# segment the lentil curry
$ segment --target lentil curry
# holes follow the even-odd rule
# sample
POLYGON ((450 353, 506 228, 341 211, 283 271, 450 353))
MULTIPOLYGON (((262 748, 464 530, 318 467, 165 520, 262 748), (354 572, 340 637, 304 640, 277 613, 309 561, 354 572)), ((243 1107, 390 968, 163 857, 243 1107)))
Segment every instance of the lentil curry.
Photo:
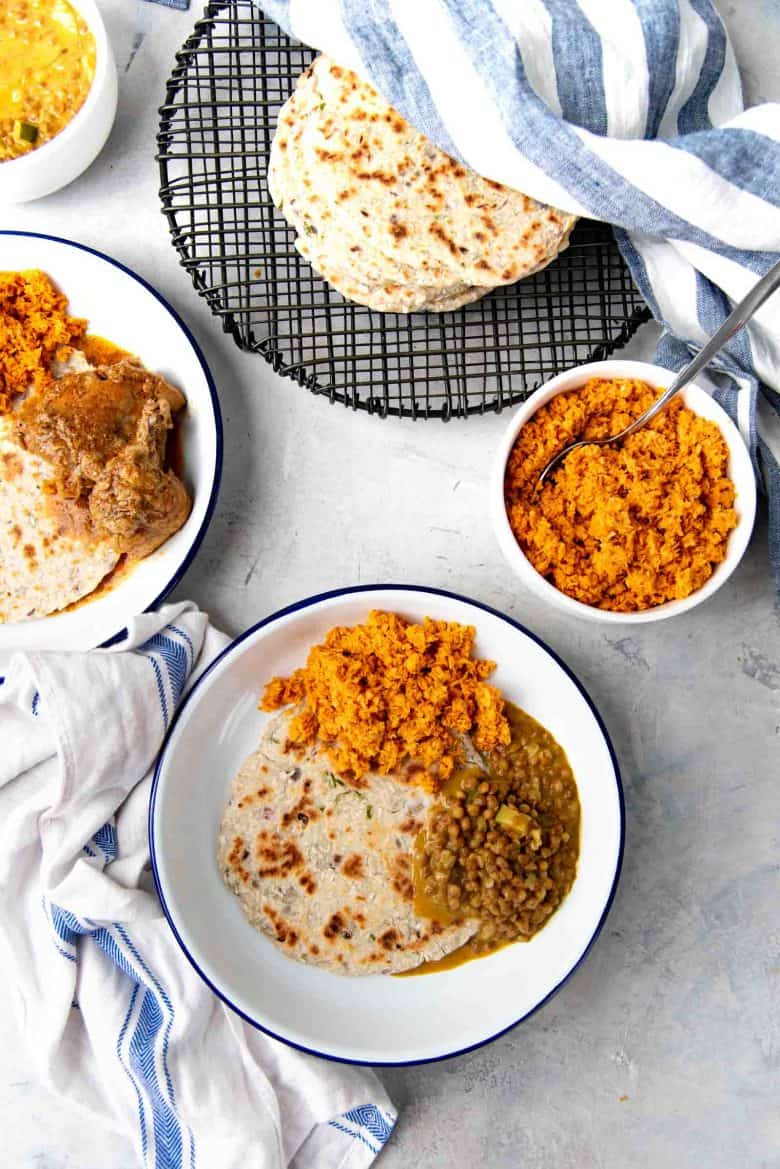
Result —
POLYGON ((96 47, 94 37, 84 21, 66 0, 4 0, 0 7, 0 161, 6 161, 23 155, 52 139, 68 124, 83 105, 94 79, 96 47))
POLYGON ((425 828, 417 838, 415 852, 415 906, 419 914, 448 925, 475 916, 480 922, 477 933, 462 947, 438 962, 427 962, 410 973, 419 974, 450 968, 495 950, 513 941, 527 941, 547 923, 569 891, 575 878, 579 853, 580 807, 575 780, 564 751, 549 731, 518 707, 508 703, 507 712, 512 734, 511 744, 491 755, 486 768, 469 766, 453 774, 443 788, 440 801, 430 811, 425 828))

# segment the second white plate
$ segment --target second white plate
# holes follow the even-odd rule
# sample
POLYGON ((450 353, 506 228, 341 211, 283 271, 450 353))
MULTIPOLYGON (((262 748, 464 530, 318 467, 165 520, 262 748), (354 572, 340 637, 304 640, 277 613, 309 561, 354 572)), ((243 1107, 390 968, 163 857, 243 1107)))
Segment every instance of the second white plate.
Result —
POLYGON ((161 296, 140 277, 110 257, 72 241, 32 233, 0 232, 0 270, 41 269, 49 275, 68 299, 70 315, 89 319, 89 331, 109 340, 139 357, 147 368, 166 377, 187 395, 187 408, 181 426, 184 477, 193 499, 192 511, 184 526, 112 588, 70 610, 34 621, 0 624, 0 650, 87 650, 121 634, 129 618, 154 606, 173 589, 195 554, 210 520, 218 491, 222 457, 222 425, 216 390, 205 360, 185 324, 161 296))

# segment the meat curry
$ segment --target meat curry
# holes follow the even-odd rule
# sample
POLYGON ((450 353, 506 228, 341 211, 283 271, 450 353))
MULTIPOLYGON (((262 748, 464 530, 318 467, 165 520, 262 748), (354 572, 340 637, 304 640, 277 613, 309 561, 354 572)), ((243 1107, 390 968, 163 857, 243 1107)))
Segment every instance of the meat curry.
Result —
POLYGON ((149 372, 133 360, 127 358, 86 371, 66 374, 51 385, 30 395, 13 415, 14 438, 21 446, 45 460, 55 472, 49 486, 50 505, 60 511, 68 527, 107 541, 134 561, 149 555, 185 523, 192 505, 187 489, 175 473, 166 466, 166 443, 176 415, 185 406, 184 394, 161 377, 149 372))

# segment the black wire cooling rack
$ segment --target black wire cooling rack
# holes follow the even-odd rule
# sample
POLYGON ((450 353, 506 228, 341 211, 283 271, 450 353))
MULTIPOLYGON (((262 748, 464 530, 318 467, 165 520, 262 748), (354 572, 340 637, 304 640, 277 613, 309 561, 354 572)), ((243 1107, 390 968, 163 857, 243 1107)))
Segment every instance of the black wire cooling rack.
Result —
POLYGON ((346 301, 318 277, 293 247, 294 233, 272 205, 266 182, 266 166, 279 110, 315 53, 290 39, 249 0, 210 3, 177 56, 162 108, 158 141, 162 204, 180 260, 197 290, 241 349, 261 353, 277 372, 332 401, 378 414, 445 419, 500 410, 525 399, 543 381, 571 365, 604 358, 623 345, 650 313, 635 288, 607 225, 583 221, 576 227, 567 250, 546 270, 451 313, 382 314, 346 301))

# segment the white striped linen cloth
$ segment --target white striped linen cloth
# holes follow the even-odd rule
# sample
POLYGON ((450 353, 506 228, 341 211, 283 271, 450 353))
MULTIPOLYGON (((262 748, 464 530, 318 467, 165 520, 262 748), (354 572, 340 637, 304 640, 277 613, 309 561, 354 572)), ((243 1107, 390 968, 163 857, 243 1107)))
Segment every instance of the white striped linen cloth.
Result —
MULTIPOLYGON (((571 212, 614 224, 618 244, 646 301, 665 328, 656 356, 660 364, 679 369, 780 253, 780 105, 768 103, 745 111, 737 65, 725 30, 710 0, 261 0, 260 7, 290 34, 356 71, 434 143, 482 174, 571 212)), ((780 589, 780 295, 761 309, 748 331, 734 337, 709 378, 700 377, 738 424, 769 502, 770 559, 780 589)))
MULTIPOLYGON (((184 688, 228 642, 186 602, 133 620, 123 646, 87 654, 43 653, 17 654, 0 664, 0 969, 7 1004, 13 1009, 44 1083, 73 1107, 99 1118, 131 1138, 143 1169, 366 1169, 391 1133, 396 1115, 378 1080, 370 1071, 322 1061, 290 1049, 251 1027, 214 996, 183 956, 162 913, 150 879, 147 819, 152 765, 184 688)), ((0 1070, 13 1071, 13 1052, 0 1051, 0 1070)))

